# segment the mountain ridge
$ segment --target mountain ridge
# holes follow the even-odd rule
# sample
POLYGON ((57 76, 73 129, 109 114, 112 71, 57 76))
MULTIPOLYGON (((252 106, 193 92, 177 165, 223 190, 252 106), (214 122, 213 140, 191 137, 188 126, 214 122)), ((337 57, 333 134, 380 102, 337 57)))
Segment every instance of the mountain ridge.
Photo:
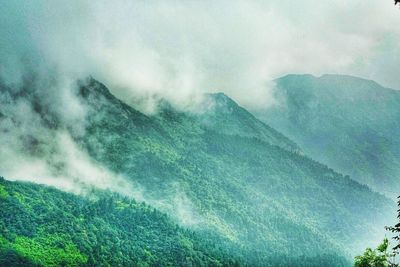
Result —
POLYGON ((368 184, 376 190, 394 197, 400 189, 396 179, 400 172, 400 152, 397 148, 400 142, 397 137, 400 132, 400 91, 383 87, 373 81, 352 76, 328 75, 317 77, 310 75, 288 75, 276 80, 275 96, 278 100, 279 104, 263 111, 256 111, 259 118, 278 129, 305 149, 306 153, 343 173, 348 174, 359 182, 368 184))
MULTIPOLYGON (((139 172, 140 176, 134 175, 140 183, 146 183, 153 196, 158 189, 164 196, 175 189, 167 184, 181 183, 181 188, 199 212, 211 221, 215 219, 213 205, 207 208, 199 199, 219 196, 224 198, 217 201, 228 208, 233 199, 237 198, 243 189, 239 189, 245 181, 241 177, 258 177, 279 183, 286 183, 294 178, 290 173, 291 165, 282 165, 282 157, 288 159, 293 165, 295 156, 301 159, 296 163, 299 167, 306 162, 309 166, 311 172, 316 179, 315 167, 320 171, 329 173, 328 168, 317 167, 318 163, 314 166, 311 161, 304 161, 304 157, 291 152, 286 152, 278 146, 275 148, 261 140, 237 135, 226 135, 222 132, 216 132, 205 129, 190 115, 176 111, 170 110, 167 117, 158 115, 154 115, 158 125, 157 129, 163 129, 163 135, 147 136, 146 140, 147 148, 142 152, 138 152, 144 141, 139 138, 139 143, 132 137, 121 137, 114 134, 115 130, 108 130, 98 135, 93 134, 89 128, 88 132, 90 136, 85 145, 90 149, 94 140, 90 141, 94 136, 101 139, 95 140, 105 146, 105 150, 111 152, 110 148, 121 142, 120 148, 131 147, 136 149, 135 154, 142 155, 141 157, 129 160, 132 154, 124 156, 126 149, 120 149, 114 153, 108 153, 104 159, 101 155, 93 156, 101 162, 105 162, 108 167, 116 171, 115 164, 120 161, 122 165, 118 164, 129 176, 139 172), (289 167, 285 182, 279 178, 280 174, 275 178, 266 168, 266 163, 272 160, 269 164, 276 164, 280 169, 277 173, 289 167), (214 189, 227 187, 234 191, 235 195, 223 193, 214 189), (209 183, 214 184, 213 188, 205 195, 198 193, 208 187, 209 183), (153 169, 143 168, 136 169, 142 164, 138 162, 145 162, 150 163, 153 169), (220 178, 229 174, 230 179, 214 180, 217 173, 220 178), (166 142, 162 140, 166 136, 171 136, 173 142, 166 142), (108 145, 103 136, 114 141, 108 145), (243 150, 246 146, 251 146, 253 150, 243 150), (228 163, 229 168, 219 169, 228 163), (243 165, 237 163, 241 161, 245 160, 243 165), (136 162, 135 167, 131 166, 132 162, 136 162), (255 167, 261 163, 262 167, 255 167), (138 178, 145 174, 145 178, 138 178), (157 136, 162 136, 160 141, 157 136), (164 172, 159 172, 160 167, 164 172)), ((244 186, 263 199, 267 196, 260 192, 260 183, 255 179, 256 183, 252 186, 244 186)), ((232 231, 229 220, 221 225, 217 224, 218 231, 232 231)), ((314 180, 296 181, 303 183, 305 191, 307 181, 313 184, 314 180)), ((277 202, 276 196, 272 202, 278 206, 287 204, 277 202)), ((104 117, 111 119, 105 108, 100 111, 105 112, 104 117)), ((100 115, 99 122, 91 121, 93 126, 103 120, 100 115)), ((262 188, 272 194, 270 186, 262 188)), ((325 182, 319 185, 315 184, 316 188, 325 186, 325 182)), ((116 130, 122 125, 118 121, 116 130)), ((328 174, 337 177, 336 173, 328 174)), ((124 132, 130 132, 128 127, 124 132)), ((342 179, 351 181, 347 177, 342 179)), ((345 181, 342 186, 347 186, 345 181)))

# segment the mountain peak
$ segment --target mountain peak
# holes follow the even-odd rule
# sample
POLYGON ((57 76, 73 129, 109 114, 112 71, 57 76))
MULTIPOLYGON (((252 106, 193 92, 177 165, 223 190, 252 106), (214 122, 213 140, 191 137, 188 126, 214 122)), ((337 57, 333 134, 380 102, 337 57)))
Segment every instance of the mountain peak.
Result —
POLYGON ((88 76, 87 78, 80 80, 78 80, 79 93, 84 97, 86 97, 90 94, 98 95, 102 95, 107 98, 112 98, 114 97, 106 86, 91 76, 88 76))
POLYGON ((397 177, 400 169, 400 142, 398 138, 400 130, 399 124, 400 112, 400 91, 386 88, 373 81, 348 75, 325 74, 320 77, 308 75, 289 75, 278 79, 275 94, 281 101, 282 105, 277 105, 258 115, 266 122, 300 144, 307 154, 346 174, 350 174, 354 179, 390 196, 395 196, 400 188, 397 177))
POLYGON ((311 74, 289 74, 279 78, 275 80, 278 84, 285 83, 294 83, 301 84, 298 86, 289 86, 292 88, 303 87, 304 84, 310 86, 316 83, 323 83, 327 86, 341 88, 345 87, 347 88, 352 87, 351 91, 353 92, 358 89, 363 90, 372 90, 376 89, 381 90, 391 90, 393 89, 386 88, 381 85, 373 80, 355 76, 351 75, 337 74, 324 74, 318 77, 311 74))
POLYGON ((289 74, 285 75, 276 79, 275 80, 275 81, 291 79, 300 79, 298 78, 305 79, 316 79, 317 77, 311 74, 289 74))
POLYGON ((293 152, 300 152, 300 148, 292 141, 274 129, 259 120, 252 114, 238 104, 226 94, 221 92, 217 93, 212 93, 205 96, 212 101, 212 107, 206 112, 198 116, 205 127, 212 130, 226 134, 247 137, 253 137, 270 144, 275 145, 293 152))

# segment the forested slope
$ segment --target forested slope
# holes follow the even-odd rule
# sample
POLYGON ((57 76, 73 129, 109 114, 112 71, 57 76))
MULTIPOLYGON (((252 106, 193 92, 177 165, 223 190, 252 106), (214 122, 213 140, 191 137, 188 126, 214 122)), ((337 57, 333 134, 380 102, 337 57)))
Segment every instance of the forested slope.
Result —
MULTIPOLYGON (((184 213, 185 223, 194 224, 199 220, 207 227, 256 252, 266 259, 279 250, 295 257, 305 255, 319 255, 325 251, 340 250, 352 253, 364 247, 367 239, 380 238, 387 216, 391 211, 393 203, 367 188, 296 152, 288 151, 282 142, 293 146, 293 142, 283 136, 278 144, 275 137, 267 140, 269 132, 260 139, 260 134, 240 134, 240 130, 227 132, 223 124, 219 123, 220 127, 208 127, 214 122, 204 123, 204 118, 212 120, 213 116, 190 114, 177 111, 170 107, 162 108, 157 115, 145 116, 114 98, 103 85, 93 80, 80 88, 93 112, 89 115, 86 135, 80 142, 94 158, 109 168, 142 185, 147 195, 157 206, 157 200, 162 199, 164 204, 159 207, 181 219, 176 207, 182 204, 192 213, 184 213), (183 196, 180 203, 176 203, 177 196, 183 196)), ((225 122, 234 120, 236 113, 232 110, 225 115, 225 122)), ((220 98, 217 94, 215 100, 218 105, 220 98)))
MULTIPOLYGON (((286 266, 290 265, 325 266, 347 266, 354 255, 383 237, 383 226, 391 222, 394 203, 364 186, 305 156, 294 142, 256 118, 224 94, 214 94, 206 96, 210 108, 201 110, 181 111, 162 101, 156 114, 145 115, 113 96, 105 86, 92 78, 79 82, 75 96, 85 111, 84 123, 79 124, 69 117, 56 113, 41 91, 33 91, 29 84, 17 93, 5 88, 2 100, 0 124, 3 138, 13 139, 15 146, 6 148, 19 152, 15 157, 49 169, 44 181, 62 188, 83 193, 80 197, 32 184, 10 183, 2 180, 5 191, 2 203, 3 259, 16 258, 48 266, 52 261, 74 259, 79 263, 89 265, 147 264, 152 265, 194 265, 243 264, 253 266, 286 266), (146 206, 136 203, 133 197, 146 202, 146 206), (114 195, 113 190, 123 193, 127 198, 114 195), (26 120, 28 110, 36 115, 26 120), (99 193, 99 188, 110 189, 99 193), (39 262, 43 257, 50 262, 39 262), (29 251, 42 251, 38 255, 29 251)), ((15 177, 19 179, 32 180, 37 178, 26 172, 27 177, 15 177)), ((12 166, 20 162, 3 161, 12 166)), ((23 165, 30 170, 36 170, 32 165, 23 165)))
POLYGON ((385 88, 373 81, 345 75, 324 75, 320 77, 315 77, 311 75, 288 75, 276 80, 275 96, 279 104, 256 114, 260 118, 297 142, 306 153, 315 159, 332 167, 342 173, 350 175, 352 178, 392 197, 396 197, 400 191, 400 92, 396 90, 385 88))
POLYGON ((139 203, 132 199, 127 199, 109 192, 101 192, 93 193, 89 198, 81 197, 60 191, 56 189, 29 183, 9 182, 0 177, 0 266, 137 266, 193 266, 212 265, 219 266, 223 264, 234 265, 235 261, 231 254, 228 260, 225 248, 219 249, 223 241, 219 240, 218 245, 210 237, 201 239, 197 234, 179 227, 165 215, 143 203, 139 203))
POLYGON ((251 258, 251 252, 211 232, 187 230, 178 226, 166 215, 143 203, 105 191, 93 191, 90 196, 82 197, 60 191, 54 188, 23 182, 9 182, 0 177, 0 266, 167 266, 276 266, 301 265, 313 266, 334 265, 350 265, 347 260, 337 255, 328 253, 312 257, 304 256, 298 258, 292 257, 278 251, 267 260, 251 258))

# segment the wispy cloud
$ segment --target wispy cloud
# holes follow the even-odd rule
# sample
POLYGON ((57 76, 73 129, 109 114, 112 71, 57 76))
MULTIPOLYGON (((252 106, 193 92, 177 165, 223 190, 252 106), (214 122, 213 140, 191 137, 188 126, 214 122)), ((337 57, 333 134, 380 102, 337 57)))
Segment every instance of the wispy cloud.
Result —
POLYGON ((62 74, 75 78, 91 74, 109 85, 115 94, 133 102, 138 99, 151 99, 163 97, 179 105, 185 105, 196 99, 201 92, 224 91, 246 106, 264 106, 272 102, 268 88, 272 79, 290 72, 319 74, 328 73, 343 73, 357 75, 377 80, 385 85, 400 88, 395 70, 400 62, 400 28, 400 11, 389 1, 346 1, 342 0, 326 1, 205 1, 120 1, 116 2, 102 1, 43 1, 4 1, 0 4, 1 22, 0 38, 1 73, 8 79, 21 72, 14 69, 21 62, 31 61, 34 69, 45 66, 43 72, 55 68, 62 74))

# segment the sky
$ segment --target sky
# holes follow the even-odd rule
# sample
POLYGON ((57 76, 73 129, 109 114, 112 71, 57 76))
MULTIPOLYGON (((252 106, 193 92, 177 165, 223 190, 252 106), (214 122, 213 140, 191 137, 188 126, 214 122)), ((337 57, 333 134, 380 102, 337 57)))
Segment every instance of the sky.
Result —
MULTIPOLYGON (((165 98, 179 106, 189 105, 205 92, 224 92, 246 107, 261 107, 273 104, 271 89, 274 79, 289 73, 310 73, 318 76, 327 73, 347 74, 375 80, 386 87, 400 88, 397 70, 400 63, 400 9, 390 0, 336 0, 328 1, 306 0, 293 1, 285 0, 259 1, 255 0, 237 1, 126 1, 87 1, 15 0, 11 1, 0 1, 0 75, 9 83, 17 83, 23 74, 32 69, 44 76, 50 71, 55 71, 64 78, 77 79, 91 75, 109 86, 112 92, 133 105, 145 100, 150 103, 154 99, 165 98)), ((149 106, 138 107, 144 111, 153 109, 149 106)))

